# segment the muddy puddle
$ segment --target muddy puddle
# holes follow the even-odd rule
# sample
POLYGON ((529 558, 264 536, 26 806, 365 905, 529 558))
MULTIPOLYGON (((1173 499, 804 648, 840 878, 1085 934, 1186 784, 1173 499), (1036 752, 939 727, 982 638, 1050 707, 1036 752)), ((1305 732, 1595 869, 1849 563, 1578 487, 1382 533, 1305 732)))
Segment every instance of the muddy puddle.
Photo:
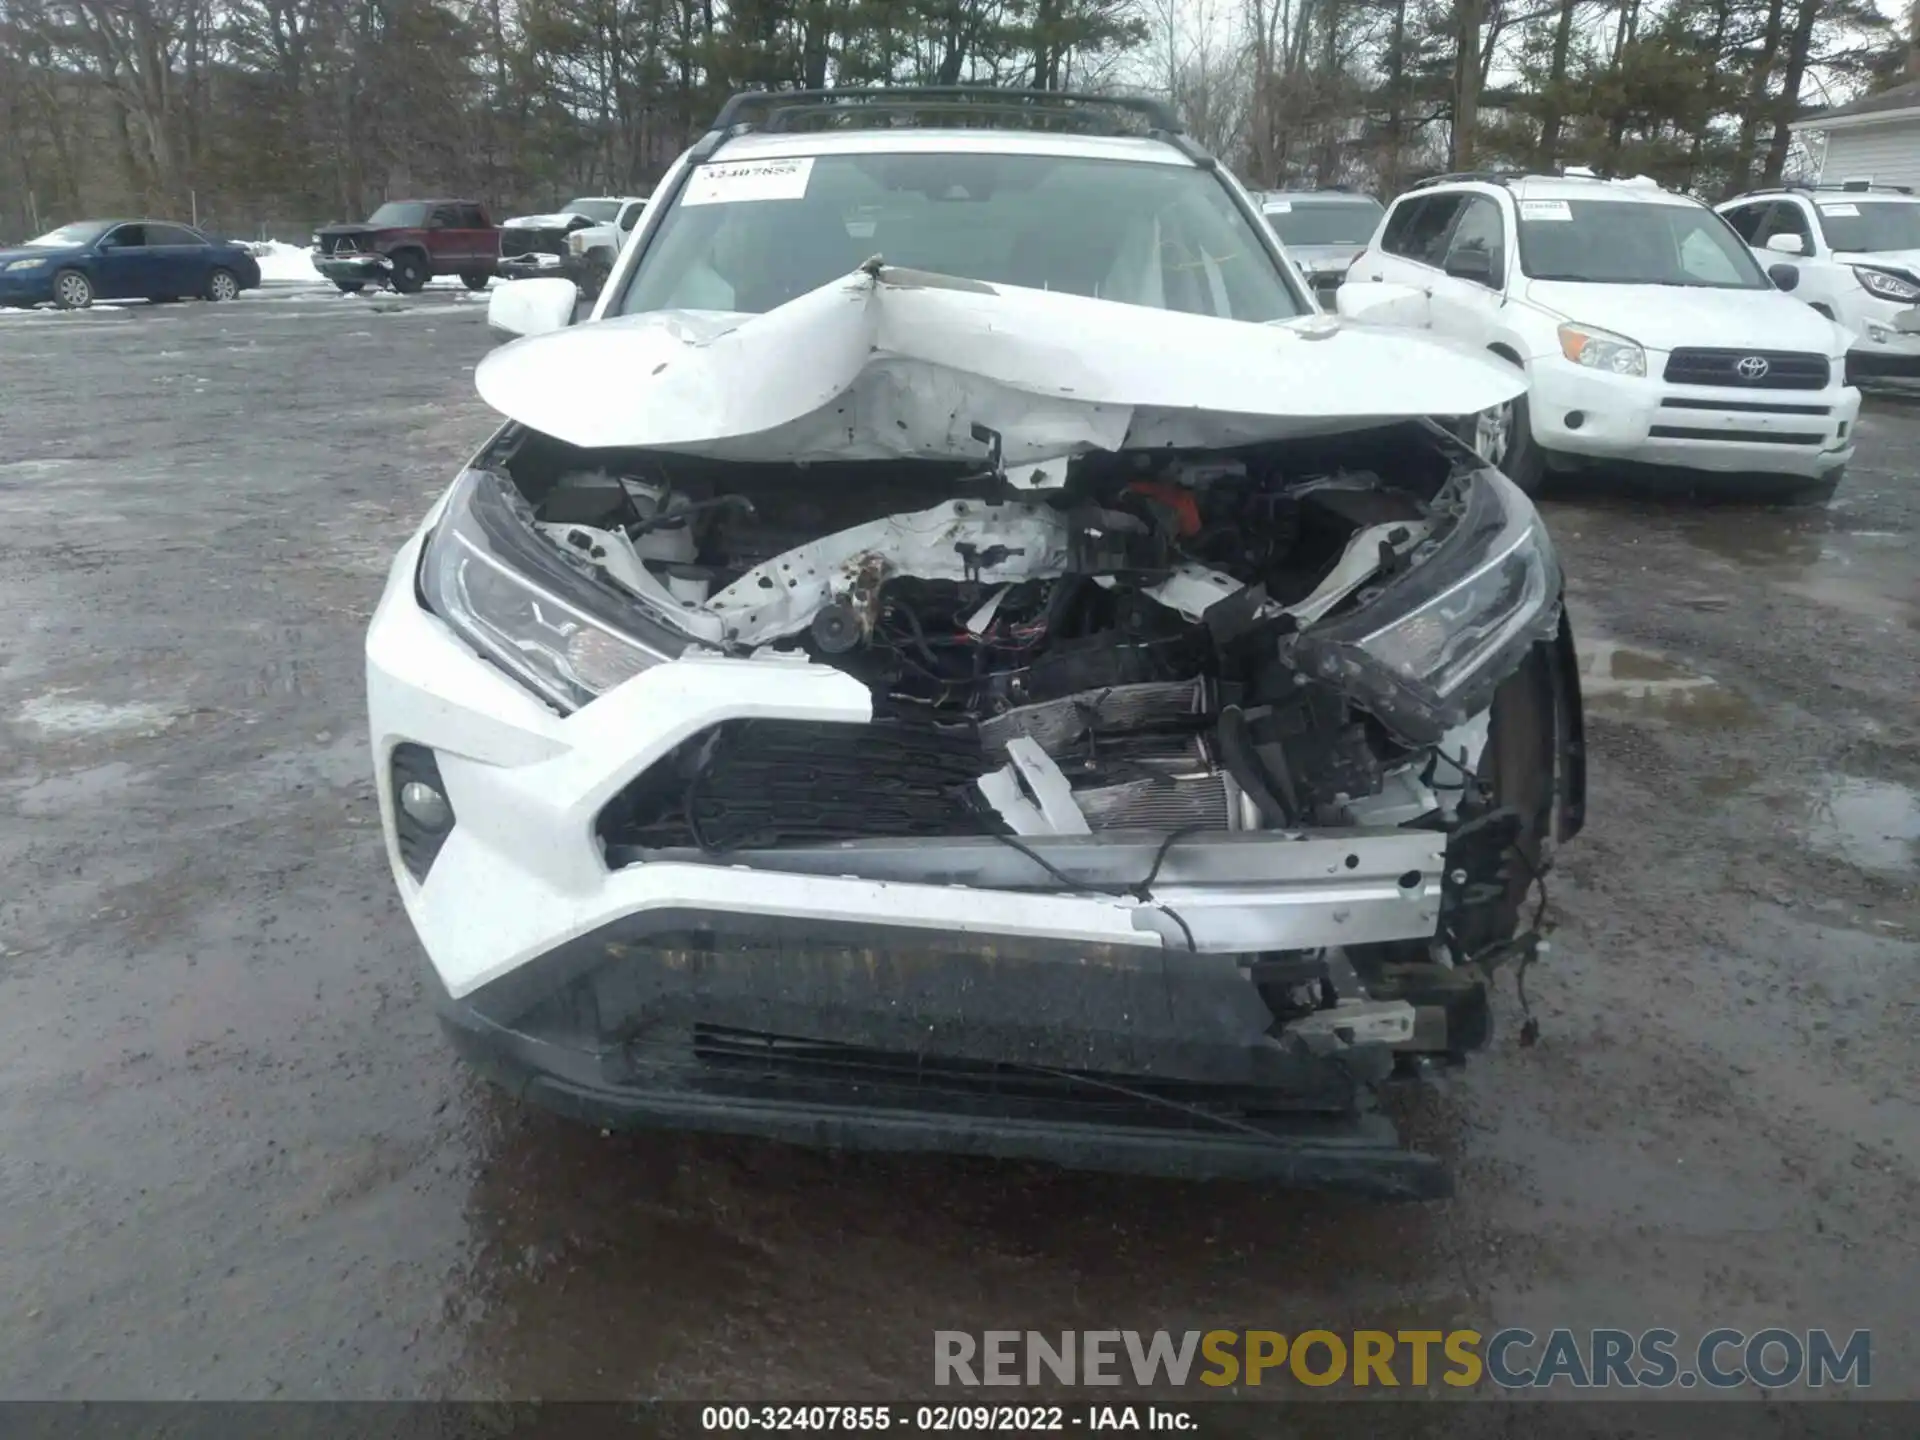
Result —
POLYGON ((1886 780, 1840 775, 1829 777, 1812 795, 1806 839, 1814 848, 1863 869, 1892 874, 1912 874, 1920 870, 1920 795, 1913 788, 1886 780))
POLYGON ((1587 706, 1596 712, 1626 719, 1687 726, 1735 726, 1753 723, 1757 713, 1748 698, 1709 676, 1687 668, 1660 654, 1604 639, 1583 638, 1579 659, 1581 682, 1587 706))

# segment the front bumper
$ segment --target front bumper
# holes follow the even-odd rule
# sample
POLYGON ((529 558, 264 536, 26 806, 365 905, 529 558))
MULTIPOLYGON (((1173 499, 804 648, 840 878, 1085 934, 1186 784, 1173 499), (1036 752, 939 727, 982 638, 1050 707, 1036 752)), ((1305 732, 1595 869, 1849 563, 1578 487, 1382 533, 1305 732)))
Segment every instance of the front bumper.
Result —
POLYGON ((369 252, 348 254, 313 254, 314 267, 328 280, 358 283, 384 283, 391 273, 391 263, 387 256, 369 252))
POLYGON ((0 306, 21 307, 50 303, 54 300, 53 278, 59 267, 55 265, 44 264, 35 269, 16 272, 0 271, 0 306))
POLYGON ((1622 376, 1583 368, 1553 357, 1537 358, 1529 368, 1529 406, 1534 439, 1555 456, 1610 460, 1717 473, 1755 473, 1817 479, 1843 467, 1851 458, 1861 396, 1852 386, 1830 382, 1824 390, 1748 390, 1730 387, 1673 384, 1657 377, 1667 358, 1663 352, 1649 351, 1647 377, 1622 376))
MULTIPOLYGON (((723 720, 760 717, 860 724, 871 718, 868 692, 848 675, 803 661, 694 659, 657 666, 563 718, 477 656, 415 598, 419 536, 398 555, 366 642, 369 709, 380 806, 393 874, 462 1043, 518 1088, 578 1114, 892 1147, 1051 1155, 1068 1163, 1335 1181, 1364 1151, 1392 1193, 1432 1193, 1427 1161, 1407 1156, 1352 1112, 1394 1056, 1374 1032, 1299 1034, 1280 1025, 1261 992, 1276 953, 1433 936, 1442 899, 1446 838, 1438 832, 1390 829, 1196 836, 1168 851, 1146 896, 1070 892, 1020 853, 991 841, 879 842, 741 857, 610 855, 595 834, 600 809, 682 740, 723 720), (432 750, 455 821, 422 880, 408 870, 398 843, 391 755, 404 742, 432 750), (1133 1095, 1117 1119, 1112 1076, 1175 1087, 1187 1111, 1133 1095), (889 1068, 903 1064, 940 1082, 905 1093, 889 1068), (1063 1093, 1005 1103, 1006 1091, 1042 1081, 1063 1093), (739 1090, 742 1048, 753 1051, 752 1085, 739 1090), (1197 1122, 1214 1108, 1254 1120, 1197 1122), (790 1065, 796 1041, 823 1053, 790 1065), (731 1047, 718 1076, 710 1049, 731 1047)), ((1036 841, 1056 868, 1091 887, 1137 881, 1151 869, 1158 836, 1036 841)), ((1456 1000, 1485 1018, 1477 977, 1456 1000)))
POLYGON ((541 252, 530 252, 509 257, 504 256, 495 266, 495 273, 505 279, 550 278, 565 278, 580 281, 586 269, 579 257, 541 252))
MULTIPOLYGON (((1340 1188, 1388 1199, 1437 1199, 1452 1193, 1451 1175, 1437 1158, 1401 1148, 1392 1123, 1372 1112, 1345 1116, 1224 1110, 1230 1120, 1208 1122, 1203 1087, 1112 1090, 1098 1079, 1036 1069, 945 1064, 829 1046, 783 1044, 771 1037, 708 1027, 611 1047, 584 1040, 575 1044, 497 1024, 475 1008, 444 1001, 441 1021, 463 1059, 515 1097, 584 1123, 609 1128, 664 1128, 751 1136, 823 1148, 968 1155, 1199 1180, 1242 1179, 1313 1188, 1340 1188)), ((1214 1097, 1231 1105, 1230 1091, 1214 1097)))
POLYGON ((1848 314, 1840 318, 1856 337, 1847 355, 1847 377, 1850 382, 1885 379, 1920 379, 1920 305, 1902 305, 1866 295, 1864 290, 1848 314))

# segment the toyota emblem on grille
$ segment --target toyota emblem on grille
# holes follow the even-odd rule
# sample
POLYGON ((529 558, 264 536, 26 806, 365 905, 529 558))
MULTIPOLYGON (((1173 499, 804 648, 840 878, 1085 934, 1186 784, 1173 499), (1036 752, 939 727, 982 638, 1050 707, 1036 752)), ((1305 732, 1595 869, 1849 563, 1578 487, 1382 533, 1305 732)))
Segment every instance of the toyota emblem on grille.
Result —
POLYGON ((1743 379, 1754 381, 1762 379, 1769 373, 1770 363, 1764 356, 1750 355, 1739 359, 1735 366, 1736 371, 1743 379))

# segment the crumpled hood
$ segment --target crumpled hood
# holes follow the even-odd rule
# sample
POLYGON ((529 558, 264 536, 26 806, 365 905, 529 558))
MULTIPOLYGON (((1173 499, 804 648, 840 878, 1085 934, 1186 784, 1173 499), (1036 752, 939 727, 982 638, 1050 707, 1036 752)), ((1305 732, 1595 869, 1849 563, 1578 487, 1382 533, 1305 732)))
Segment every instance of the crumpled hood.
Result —
POLYGON ((1146 446, 1224 446, 1357 428, 1408 417, 1472 414, 1510 399, 1525 387, 1518 371, 1484 355, 1421 336, 1321 317, 1260 325, 869 265, 760 316, 672 310, 602 321, 509 344, 482 360, 475 376, 488 404, 525 425, 585 448, 657 448, 745 461, 913 458, 982 460, 996 434, 1009 467, 1099 450, 1146 446))
POLYGON ((502 222, 502 228, 562 228, 580 221, 590 225, 595 223, 591 217, 574 212, 560 212, 551 214, 512 217, 502 222))
POLYGON ((1830 357, 1847 347, 1833 323, 1788 292, 1656 285, 1622 285, 1533 280, 1528 283, 1527 299, 1575 323, 1590 325, 1632 339, 1648 349, 1670 351, 1678 347, 1751 348, 1758 350, 1815 352, 1830 357))
POLYGON ((1365 252, 1366 244, 1362 242, 1331 245, 1286 245, 1286 251, 1302 270, 1310 274, 1320 271, 1333 270, 1342 272, 1365 252))

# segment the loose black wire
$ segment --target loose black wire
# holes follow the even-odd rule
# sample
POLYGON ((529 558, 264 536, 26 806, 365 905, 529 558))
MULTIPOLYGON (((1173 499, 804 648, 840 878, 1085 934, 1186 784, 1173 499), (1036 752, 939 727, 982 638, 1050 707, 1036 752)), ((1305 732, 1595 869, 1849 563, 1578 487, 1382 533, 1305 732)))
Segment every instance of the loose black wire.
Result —
POLYGON ((1022 1062, 1011 1062, 1027 1070, 1070 1082, 1108 1090, 1134 1099, 1161 1106, 1252 1135, 1269 1143, 1282 1144, 1281 1138, 1235 1117, 1221 1114, 1163 1096, 1093 1076, 1022 1062))

